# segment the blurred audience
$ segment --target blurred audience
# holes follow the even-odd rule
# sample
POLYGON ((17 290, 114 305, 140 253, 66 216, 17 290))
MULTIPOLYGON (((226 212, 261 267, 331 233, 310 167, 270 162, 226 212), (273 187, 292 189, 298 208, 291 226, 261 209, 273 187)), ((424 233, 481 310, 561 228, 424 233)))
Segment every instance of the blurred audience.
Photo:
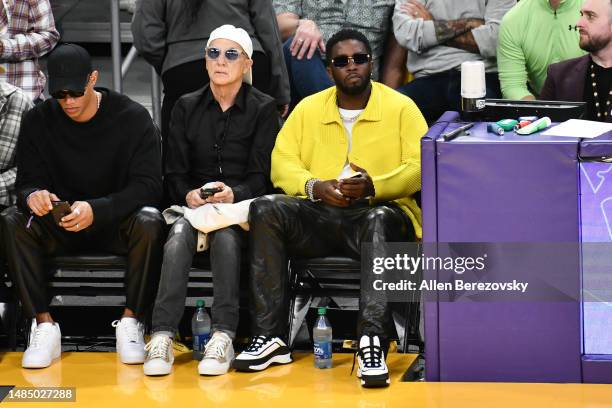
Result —
POLYGON ((325 43, 333 34, 344 28, 356 29, 362 32, 371 44, 373 65, 372 78, 394 88, 400 86, 405 79, 405 71, 403 67, 406 51, 399 46, 392 33, 390 20, 393 10, 394 0, 274 0, 274 8, 277 14, 277 19, 284 45, 284 54, 291 81, 292 106, 294 106, 303 98, 334 85, 333 81, 326 72, 324 60, 326 51, 325 43))
POLYGON ((49 0, 11 0, 9 1, 0 1, 0 82, 7 82, 22 89, 32 101, 38 102, 45 87, 45 77, 39 66, 38 59, 53 49, 60 37, 55 25, 49 0))
POLYGON ((553 63, 580 56, 584 54, 579 45, 579 34, 575 25, 579 15, 581 5, 584 0, 522 0, 503 19, 500 31, 497 55, 498 55, 499 77, 504 98, 516 100, 522 99, 533 100, 539 95, 546 78, 548 66, 553 63))
POLYGON ((15 162, 16 148, 23 115, 31 108, 32 104, 30 98, 26 96, 23 91, 5 82, 0 82, 0 211, 15 203, 15 183, 17 170, 15 162))
POLYGON ((496 50, 499 25, 504 15, 516 4, 516 0, 485 0, 467 1, 445 0, 396 0, 393 18, 393 27, 397 41, 408 50, 407 69, 415 76, 414 80, 397 90, 413 99, 429 123, 434 122, 446 110, 460 110, 461 106, 460 87, 461 87, 460 66, 464 61, 483 61, 485 65, 488 98, 501 97, 497 71, 496 50))

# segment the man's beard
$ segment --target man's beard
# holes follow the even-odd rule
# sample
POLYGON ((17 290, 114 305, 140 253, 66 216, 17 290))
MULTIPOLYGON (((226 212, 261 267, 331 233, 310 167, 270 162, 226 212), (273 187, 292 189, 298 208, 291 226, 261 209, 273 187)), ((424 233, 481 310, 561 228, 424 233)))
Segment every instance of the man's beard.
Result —
POLYGON ((612 36, 603 37, 603 36, 594 37, 590 36, 586 36, 588 37, 581 37, 579 44, 580 48, 590 53, 595 53, 607 47, 611 40, 612 40, 612 36), (583 38, 585 38, 584 42, 583 38))
POLYGON ((336 84, 341 91, 345 94, 353 96, 358 95, 362 93, 368 88, 369 82, 370 81, 364 80, 362 82, 356 85, 349 86, 340 81, 336 81, 336 84))

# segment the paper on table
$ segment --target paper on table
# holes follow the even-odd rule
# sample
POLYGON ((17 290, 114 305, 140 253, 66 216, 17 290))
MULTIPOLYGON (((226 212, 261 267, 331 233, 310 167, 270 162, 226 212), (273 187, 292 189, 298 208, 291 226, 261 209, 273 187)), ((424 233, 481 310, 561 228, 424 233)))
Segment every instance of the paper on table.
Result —
POLYGON ((543 132, 542 135, 549 136, 575 137, 580 138, 594 138, 612 130, 612 123, 599 122, 593 121, 575 119, 571 119, 566 121, 543 132))

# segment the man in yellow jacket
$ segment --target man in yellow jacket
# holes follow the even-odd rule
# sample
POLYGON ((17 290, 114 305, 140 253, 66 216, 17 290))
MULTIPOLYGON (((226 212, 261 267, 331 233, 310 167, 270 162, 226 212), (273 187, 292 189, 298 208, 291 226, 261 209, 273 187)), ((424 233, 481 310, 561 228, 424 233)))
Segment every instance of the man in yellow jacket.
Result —
MULTIPOLYGON (((346 29, 335 34, 327 43, 327 69, 336 86, 306 98, 297 106, 278 135, 272 155, 271 180, 287 195, 269 195, 256 200, 250 207, 251 278, 254 336, 246 350, 235 359, 234 368, 243 371, 260 371, 274 363, 283 364, 292 362, 289 348, 283 340, 288 319, 289 291, 287 257, 315 257, 342 253, 360 260, 362 244, 374 244, 374 250, 387 242, 410 241, 421 237, 420 210, 413 196, 421 188, 420 139, 428 129, 420 111, 410 99, 383 85, 370 80, 372 70, 371 47, 362 33, 346 29)), ((372 283, 375 277, 371 270, 364 270, 362 277, 359 322, 358 374, 364 387, 386 386, 389 382, 388 371, 385 362, 385 350, 388 343, 386 327, 390 320, 390 313, 385 295, 372 289, 372 283)))

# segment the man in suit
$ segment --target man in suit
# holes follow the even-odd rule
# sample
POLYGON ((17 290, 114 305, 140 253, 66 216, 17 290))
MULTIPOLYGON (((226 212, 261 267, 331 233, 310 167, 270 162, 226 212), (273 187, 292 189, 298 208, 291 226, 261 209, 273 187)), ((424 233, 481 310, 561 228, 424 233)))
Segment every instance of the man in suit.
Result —
POLYGON ((580 47, 590 53, 585 56, 550 65, 548 69, 548 75, 541 92, 540 99, 546 100, 583 101, 587 102, 586 113, 586 119, 607 122, 612 122, 611 112, 612 106, 612 2, 608 0, 587 0, 581 10, 581 16, 577 24, 580 35, 580 47))

